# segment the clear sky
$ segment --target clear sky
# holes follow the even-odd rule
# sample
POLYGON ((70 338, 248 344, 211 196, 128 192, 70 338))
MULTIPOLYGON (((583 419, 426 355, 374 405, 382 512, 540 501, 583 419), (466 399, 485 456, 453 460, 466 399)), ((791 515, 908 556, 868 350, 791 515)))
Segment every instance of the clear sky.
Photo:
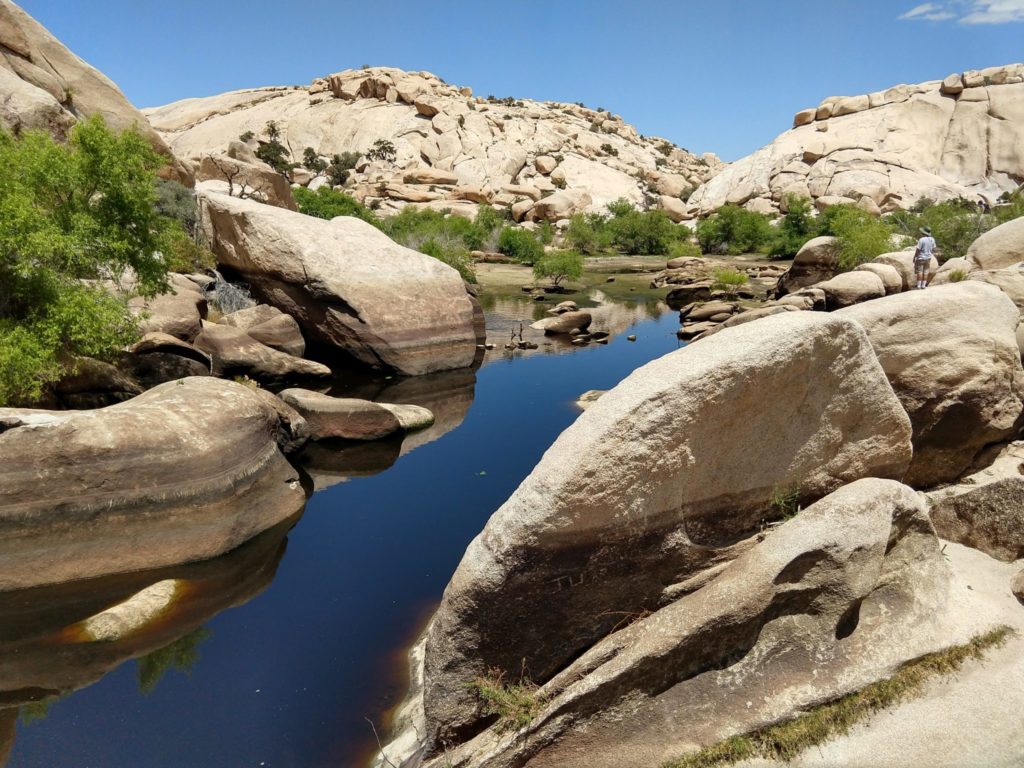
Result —
POLYGON ((262 85, 304 84, 321 75, 366 64, 432 71, 452 84, 472 86, 476 94, 576 102, 605 107, 636 126, 641 133, 663 136, 695 152, 713 151, 729 161, 753 151, 790 126, 793 113, 831 95, 855 95, 895 85, 941 78, 949 73, 1024 60, 1024 0, 710 0, 290 0, 23 0, 19 3, 79 55, 113 79, 137 106, 155 106, 179 99, 262 85))

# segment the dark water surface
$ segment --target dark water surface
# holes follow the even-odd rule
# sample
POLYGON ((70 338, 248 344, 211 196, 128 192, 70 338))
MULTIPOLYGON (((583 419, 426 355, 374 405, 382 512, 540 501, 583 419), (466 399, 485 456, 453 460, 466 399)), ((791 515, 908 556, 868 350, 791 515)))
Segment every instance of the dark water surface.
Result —
MULTIPOLYGON (((351 449, 320 448, 305 460, 317 491, 294 528, 271 531, 235 553, 207 564, 168 569, 139 585, 126 578, 92 586, 92 595, 129 593, 163 578, 194 579, 195 603, 172 627, 159 627, 122 654, 76 656, 57 646, 42 661, 64 687, 81 688, 48 705, 23 707, 7 768, 346 768, 363 764, 374 738, 364 716, 380 725, 385 712, 404 695, 405 650, 421 629, 468 544, 496 508, 513 492, 558 434, 579 415, 572 401, 585 390, 610 388, 638 366, 677 348, 675 312, 622 328, 610 344, 506 359, 494 353, 479 371, 398 382, 381 380, 368 387, 384 401, 425 403, 439 414, 436 428, 401 442, 351 449)), ((20 607, 0 603, 0 616, 22 616, 15 636, 29 623, 46 624, 45 617, 23 618, 45 600, 76 605, 86 599, 50 590, 20 607)), ((15 714, 0 694, 0 766, 15 714)), ((526 305, 489 315, 489 327, 507 327, 512 312, 534 313, 526 305)), ((0 657, 0 684, 7 669, 26 661, 0 657)), ((6 631, 0 625, 0 650, 6 631)))

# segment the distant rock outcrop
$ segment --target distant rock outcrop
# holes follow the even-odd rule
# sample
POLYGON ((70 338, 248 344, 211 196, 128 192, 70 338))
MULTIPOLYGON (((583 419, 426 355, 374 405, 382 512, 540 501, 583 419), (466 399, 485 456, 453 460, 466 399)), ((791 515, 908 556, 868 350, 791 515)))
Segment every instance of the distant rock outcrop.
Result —
POLYGON ((729 165, 690 197, 691 210, 707 215, 730 202, 751 208, 778 207, 788 193, 828 202, 854 202, 883 211, 909 207, 920 199, 984 198, 992 204, 1002 193, 1016 189, 1024 179, 1024 63, 962 73, 916 85, 900 85, 868 95, 826 98, 818 107, 798 112, 792 128, 758 151, 729 165))
POLYGON ((99 114, 112 129, 121 130, 136 127, 151 143, 157 151, 172 159, 165 171, 165 175, 191 185, 192 172, 175 159, 169 148, 150 126, 145 116, 134 107, 112 81, 71 52, 47 30, 19 7, 8 0, 0 0, 0 104, 0 124, 15 133, 30 129, 45 130, 58 139, 65 139, 72 126, 82 118, 99 114))
POLYGON ((379 67, 336 73, 305 86, 258 88, 181 101, 145 111, 151 123, 182 157, 198 159, 226 152, 231 142, 250 131, 258 142, 268 121, 275 121, 294 160, 300 161, 307 146, 325 159, 349 150, 363 154, 345 188, 366 203, 381 203, 381 213, 395 212, 407 204, 471 215, 481 202, 513 208, 519 220, 560 219, 577 210, 604 211, 606 204, 619 198, 661 206, 677 217, 682 198, 715 173, 720 164, 714 154, 698 157, 662 139, 642 136, 619 116, 573 104, 473 97, 471 89, 449 85, 434 74, 379 67), (381 140, 392 142, 395 159, 371 159, 367 153, 381 140))

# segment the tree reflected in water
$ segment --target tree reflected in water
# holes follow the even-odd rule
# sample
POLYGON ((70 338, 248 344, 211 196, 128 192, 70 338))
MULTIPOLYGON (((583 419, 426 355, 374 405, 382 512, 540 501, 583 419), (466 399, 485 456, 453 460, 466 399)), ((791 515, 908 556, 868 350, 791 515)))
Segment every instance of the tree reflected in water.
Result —
POLYGON ((167 671, 173 668, 189 676, 200 657, 199 647, 212 633, 204 627, 200 627, 192 632, 180 638, 166 646, 136 660, 137 679, 140 692, 146 695, 151 694, 167 671))

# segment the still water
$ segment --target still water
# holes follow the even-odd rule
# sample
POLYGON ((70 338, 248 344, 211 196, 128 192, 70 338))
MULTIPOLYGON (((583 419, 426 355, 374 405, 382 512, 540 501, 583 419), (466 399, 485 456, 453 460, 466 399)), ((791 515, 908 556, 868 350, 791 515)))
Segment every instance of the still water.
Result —
POLYGON ((510 331, 542 311, 526 302, 487 302, 488 326, 497 345, 480 369, 405 381, 381 379, 337 389, 383 401, 419 403, 434 410, 439 420, 431 430, 397 441, 354 447, 314 446, 302 460, 315 491, 301 517, 215 561, 97 582, 83 587, 0 596, 0 767, 21 768, 341 768, 365 765, 374 743, 368 717, 381 729, 387 711, 404 695, 405 650, 422 629, 466 547, 492 513, 511 494, 557 436, 579 415, 573 401, 585 390, 610 388, 635 368, 678 347, 676 315, 660 306, 608 305, 602 324, 614 333, 610 344, 575 348, 561 343, 514 355, 501 348, 510 331), (31 654, 22 650, 26 638, 47 636, 152 583, 169 578, 186 579, 191 592, 175 614, 128 643, 105 649, 96 643, 35 642, 31 654), (50 683, 39 690, 74 690, 47 703, 24 706, 26 670, 50 683))

